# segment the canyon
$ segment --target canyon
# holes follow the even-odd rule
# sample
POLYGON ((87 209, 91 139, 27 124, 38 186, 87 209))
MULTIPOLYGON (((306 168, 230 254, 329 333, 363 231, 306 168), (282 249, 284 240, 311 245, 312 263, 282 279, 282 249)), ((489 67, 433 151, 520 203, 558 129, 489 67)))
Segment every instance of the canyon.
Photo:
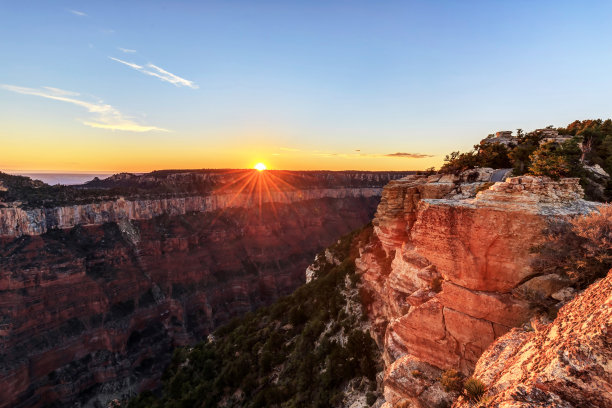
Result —
POLYGON ((403 406, 430 407, 450 405, 457 395, 447 392, 438 380, 444 370, 455 369, 467 376, 472 374, 481 355, 496 340, 512 329, 529 321, 536 311, 536 305, 522 294, 535 290, 545 299, 568 300, 567 282, 559 275, 542 275, 533 271, 532 264, 537 255, 534 250, 544 239, 544 232, 549 222, 595 211, 596 204, 585 200, 577 178, 554 181, 544 177, 524 176, 493 182, 495 171, 488 169, 473 169, 460 174, 414 175, 390 182, 385 188, 373 223, 375 239, 362 249, 356 264, 362 275, 363 291, 373 335, 382 349, 386 367, 383 383, 386 407, 403 406))
MULTIPOLYGON (((118 175, 108 181, 96 181, 102 189, 81 199, 81 190, 69 190, 71 202, 35 207, 32 200, 44 185, 26 186, 21 202, 5 200, 0 207, 0 326, 0 407, 84 406, 91 407, 105 406, 107 401, 156 387, 175 347, 193 344, 202 340, 219 325, 290 293, 304 281, 304 272, 317 253, 334 242, 338 237, 369 222, 378 204, 382 187, 391 179, 407 175, 399 173, 293 173, 286 176, 292 186, 262 189, 261 176, 251 172, 234 174, 212 184, 192 183, 203 178, 200 173, 166 172, 161 175, 118 175), (139 192, 127 197, 115 197, 128 179, 130 190, 139 192), (255 178, 251 185, 232 185, 244 175, 255 178)), ((3 187, 12 194, 10 178, 3 187)))
MULTIPOLYGON (((31 201, 5 202, 0 207, 0 322, 1 368, 0 407, 63 406, 100 407, 114 399, 157 388, 175 347, 191 346, 207 338, 220 325, 293 292, 301 283, 319 279, 321 266, 346 268, 349 261, 336 258, 332 249, 339 236, 372 221, 354 255, 361 302, 367 318, 358 327, 367 327, 381 350, 384 367, 376 383, 375 407, 466 407, 474 404, 441 382, 445 370, 458 370, 463 377, 475 376, 487 384, 487 401, 497 407, 552 401, 560 407, 576 406, 571 392, 582 393, 591 406, 609 402, 588 391, 588 383, 602 392, 609 392, 609 277, 577 296, 567 277, 538 271, 533 266, 550 224, 598 211, 598 203, 586 201, 578 179, 553 180, 534 176, 509 177, 510 170, 479 168, 456 174, 339 173, 291 174, 291 186, 266 188, 248 173, 187 172, 115 176, 78 187, 76 202, 35 207, 31 201), (562 307, 552 324, 545 314, 562 307), (581 321, 581 314, 589 315, 587 328, 581 321), (133 194, 117 197, 118 192, 130 190, 133 194), (569 352, 569 360, 556 357, 569 352)), ((352 392, 364 401, 367 392, 352 392)))
POLYGON ((0 235, 5 236, 38 235, 55 228, 66 229, 81 225, 99 225, 110 222, 116 223, 126 220, 147 220, 161 215, 174 216, 196 213, 213 212, 231 208, 254 207, 266 204, 277 205, 290 204, 301 201, 327 199, 345 199, 378 197, 381 193, 381 188, 343 188, 339 189, 319 189, 288 191, 272 191, 261 195, 244 193, 211 194, 206 196, 196 196, 152 199, 128 200, 121 198, 112 201, 45 208, 24 209, 19 207, 10 207, 0 208, 0 235))

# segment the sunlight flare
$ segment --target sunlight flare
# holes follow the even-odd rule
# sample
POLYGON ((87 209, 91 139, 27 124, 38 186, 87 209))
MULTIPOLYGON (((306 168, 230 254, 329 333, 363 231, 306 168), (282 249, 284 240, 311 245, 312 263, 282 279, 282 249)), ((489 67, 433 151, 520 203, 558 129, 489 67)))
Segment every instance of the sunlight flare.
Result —
POLYGON ((257 163, 254 167, 254 169, 259 170, 257 171, 262 171, 267 169, 266 165, 265 164, 260 162, 261 163, 257 163))

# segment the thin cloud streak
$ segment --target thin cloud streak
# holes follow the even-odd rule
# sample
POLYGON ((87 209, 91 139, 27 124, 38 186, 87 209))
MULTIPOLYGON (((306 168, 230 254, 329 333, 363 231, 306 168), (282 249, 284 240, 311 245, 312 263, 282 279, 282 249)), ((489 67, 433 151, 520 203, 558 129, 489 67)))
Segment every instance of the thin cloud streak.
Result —
POLYGON ((125 65, 137 70, 142 70, 143 68, 142 66, 132 63, 124 61, 120 59, 112 57, 109 57, 110 59, 125 65))
POLYGON ((118 47, 119 50, 125 53, 136 53, 137 51, 132 49, 128 49, 120 47, 118 47))
POLYGON ((388 157, 409 158, 417 158, 415 159, 421 158, 425 158, 432 157, 434 156, 427 154, 413 153, 395 152, 397 153, 386 154, 383 156, 388 157))
POLYGON ((73 92, 51 87, 43 87, 43 89, 39 89, 16 86, 12 85, 0 84, 0 88, 19 94, 37 96, 53 100, 69 103, 84 108, 89 112, 97 116, 92 120, 83 120, 82 123, 87 126, 104 129, 137 132, 162 131, 167 133, 167 129, 160 128, 153 126, 145 126, 138 123, 125 116, 118 110, 112 106, 101 102, 95 103, 74 98, 80 94, 73 92))
POLYGON ((161 80, 172 84, 178 87, 186 86, 193 89, 197 89, 200 87, 192 81, 182 78, 163 69, 153 64, 149 63, 145 66, 141 66, 137 64, 109 56, 109 60, 110 59, 132 68, 147 75, 155 77, 161 80))
POLYGON ((67 10, 71 13, 77 16, 83 17, 88 16, 85 12, 80 11, 76 10, 67 10))
POLYGON ((316 153, 312 152, 315 156, 326 157, 334 157, 354 159, 367 158, 409 158, 416 159, 432 157, 434 155, 415 153, 404 153, 400 152, 388 154, 377 154, 355 153, 336 153, 322 152, 316 153))
POLYGON ((303 151, 296 148, 282 147, 278 147, 279 150, 294 153, 301 152, 315 156, 324 157, 330 157, 351 158, 355 159, 364 158, 409 158, 416 159, 433 157, 435 156, 429 154, 413 153, 399 152, 386 154, 376 153, 362 153, 360 149, 355 149, 353 153, 335 153, 316 150, 308 151, 303 151))
POLYGON ((57 88, 45 86, 43 88, 57 95, 64 96, 79 96, 79 93, 64 90, 57 88))

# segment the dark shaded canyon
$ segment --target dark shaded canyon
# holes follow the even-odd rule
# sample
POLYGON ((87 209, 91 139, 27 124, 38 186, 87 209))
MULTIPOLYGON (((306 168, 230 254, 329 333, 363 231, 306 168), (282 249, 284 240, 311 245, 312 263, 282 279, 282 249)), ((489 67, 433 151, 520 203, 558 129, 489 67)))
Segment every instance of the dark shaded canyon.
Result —
POLYGON ((164 215, 142 220, 128 219, 96 225, 80 225, 67 229, 52 229, 42 234, 0 238, 0 308, 3 312, 0 323, 0 407, 97 406, 113 397, 154 387, 158 382, 175 346, 192 344, 205 338, 213 328, 235 316, 246 313, 289 293, 304 282, 304 271, 318 251, 334 242, 341 235, 367 223, 375 211, 380 197, 323 198, 287 203, 268 203, 249 208, 236 207, 207 212, 190 212, 175 216, 164 215))

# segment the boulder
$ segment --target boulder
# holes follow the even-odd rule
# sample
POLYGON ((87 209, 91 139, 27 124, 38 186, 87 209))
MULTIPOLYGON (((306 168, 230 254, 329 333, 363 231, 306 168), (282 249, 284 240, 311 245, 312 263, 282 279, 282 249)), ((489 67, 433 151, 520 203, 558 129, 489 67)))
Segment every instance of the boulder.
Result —
POLYGON ((515 292, 523 297, 533 297, 543 299, 549 298, 555 293, 568 286, 570 283, 569 279, 560 276, 556 274, 547 274, 545 275, 537 276, 527 281, 515 289, 515 292))
MULTIPOLYGON (((493 343, 479 359, 473 374, 487 385, 487 407, 497 408, 506 407, 531 407, 535 406, 558 407, 612 407, 612 349, 611 344, 612 322, 612 271, 607 277, 592 285, 562 308, 553 322, 537 331, 514 329, 493 343)), ((453 408, 466 408, 471 406, 469 402, 460 399, 454 404, 453 408)))

